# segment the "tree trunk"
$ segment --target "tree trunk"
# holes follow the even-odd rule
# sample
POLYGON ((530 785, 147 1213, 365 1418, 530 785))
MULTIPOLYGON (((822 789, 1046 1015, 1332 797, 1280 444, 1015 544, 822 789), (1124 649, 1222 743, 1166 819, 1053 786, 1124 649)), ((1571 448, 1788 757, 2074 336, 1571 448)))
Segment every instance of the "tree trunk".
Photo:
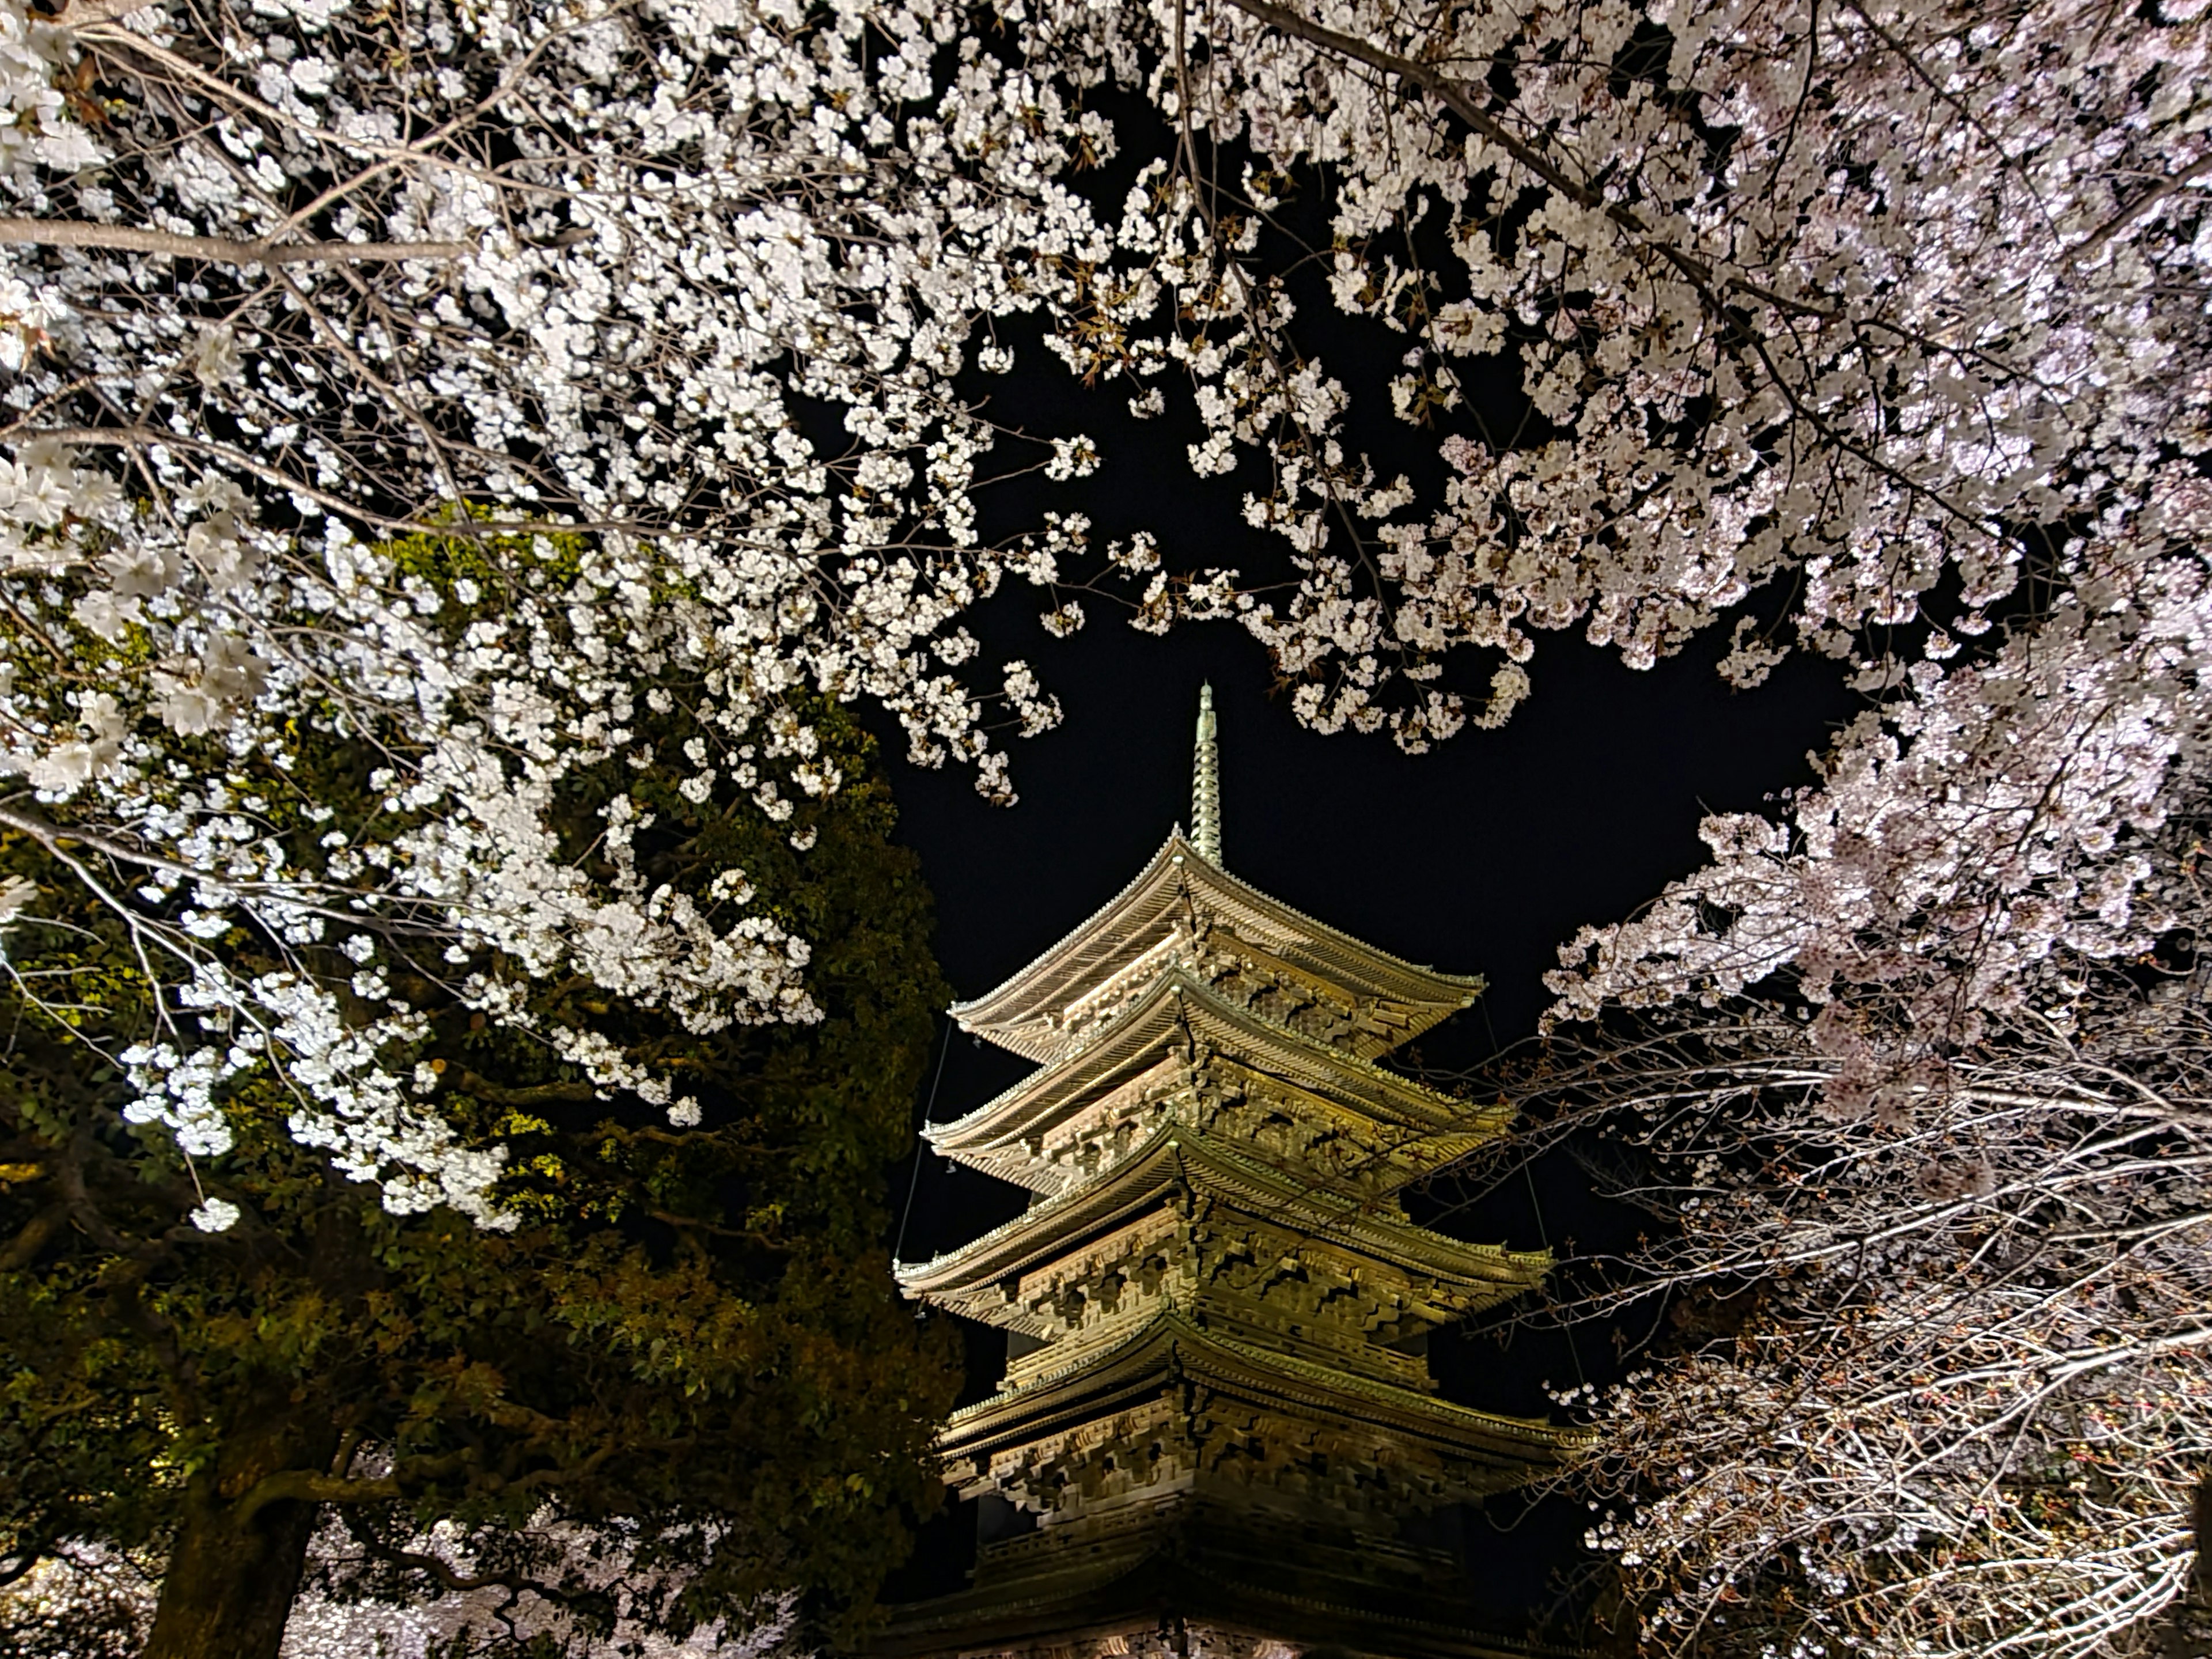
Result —
POLYGON ((153 1630, 140 1659, 276 1659, 318 1518, 318 1505, 299 1502, 270 1503, 241 1521, 236 1500, 266 1475, 290 1468, 325 1469, 337 1442, 336 1431, 313 1422, 287 1401, 227 1437, 211 1464, 191 1476, 158 1601, 153 1630))
POLYGON ((2192 1564, 2185 1594, 2169 1611, 2162 1650, 2166 1659, 2203 1659, 2212 1653, 2212 1473, 2201 1476, 2192 1492, 2192 1564))

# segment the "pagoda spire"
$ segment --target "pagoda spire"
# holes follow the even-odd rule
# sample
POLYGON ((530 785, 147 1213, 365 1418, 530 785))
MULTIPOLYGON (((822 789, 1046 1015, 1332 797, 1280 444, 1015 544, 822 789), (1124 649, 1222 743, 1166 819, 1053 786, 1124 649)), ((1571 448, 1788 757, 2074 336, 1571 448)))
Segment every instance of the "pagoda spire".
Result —
POLYGON ((1221 866, 1220 811, 1217 727, 1210 684, 1202 684, 1197 723, 1193 786, 1193 847, 1216 867, 1221 866))

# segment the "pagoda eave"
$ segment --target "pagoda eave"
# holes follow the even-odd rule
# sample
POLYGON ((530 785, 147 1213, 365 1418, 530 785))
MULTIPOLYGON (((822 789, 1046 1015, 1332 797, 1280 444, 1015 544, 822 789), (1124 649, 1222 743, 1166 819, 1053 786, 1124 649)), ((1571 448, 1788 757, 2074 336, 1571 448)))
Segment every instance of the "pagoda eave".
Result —
POLYGON ((993 1301, 1006 1282, 1154 1212, 1180 1188, 1198 1198, 1220 1198, 1241 1209, 1269 1216, 1273 1225, 1301 1230, 1350 1255, 1362 1256, 1414 1279, 1432 1282, 1470 1312, 1539 1285, 1552 1263, 1549 1252, 1516 1252, 1465 1243, 1403 1222, 1366 1216, 1363 1195, 1300 1182, 1186 1126, 1169 1123, 1100 1181, 1068 1188, 968 1244, 925 1263, 900 1266, 896 1278, 907 1295, 986 1322, 1026 1329, 1030 1322, 993 1301))
POLYGON ((1470 1497, 1519 1485, 1535 1468, 1554 1465, 1589 1438, 1587 1433, 1534 1419, 1492 1413, 1210 1333, 1171 1310, 1157 1316, 1108 1352, 1090 1353, 1068 1366, 953 1413, 938 1443, 951 1481, 964 1486, 988 1486, 994 1454, 1017 1448, 1038 1449, 1056 1434, 1074 1431, 1151 1401, 1174 1378, 1194 1380, 1262 1410, 1339 1429, 1348 1425, 1381 1430, 1410 1446, 1424 1446, 1463 1467, 1463 1492, 1470 1497))
POLYGON ((1468 1129, 1489 1124, 1501 1133, 1510 1121, 1510 1110, 1472 1107, 1267 1018, 1224 997, 1178 962, 1164 971, 1139 1000, 1097 1035, 960 1119, 924 1131, 939 1152, 960 1158, 1034 1137, 1091 1098, 1110 1091, 1158 1066, 1179 1039, 1202 1043, 1212 1051, 1233 1053, 1246 1069, 1306 1089, 1326 1088, 1334 1098, 1364 1107, 1382 1122, 1427 1128, 1468 1129))
POLYGON ((1034 1060, 1048 1062, 1064 1050, 1069 1039, 1052 1024, 1078 985, 1094 988, 1123 974, 1160 945, 1200 902, 1240 924, 1239 933, 1284 952, 1307 969, 1395 1006, 1405 1025, 1375 1051, 1409 1040, 1474 1000, 1486 987, 1480 976, 1449 975, 1390 956, 1256 890, 1208 860, 1178 830, 1133 881, 1098 911, 1012 977, 980 997, 953 1005, 950 1012, 963 1029, 1034 1060))
MULTIPOLYGON (((1370 1195, 1386 1194, 1431 1175, 1499 1139, 1510 1127, 1509 1109, 1468 1108, 1444 1127, 1409 1126, 1398 1119, 1380 1119, 1313 1087, 1252 1066, 1228 1054, 1217 1054, 1209 1062, 1216 1076, 1243 1088, 1277 1090, 1294 1098, 1302 1109, 1340 1129, 1352 1132, 1364 1145, 1357 1159, 1357 1187, 1370 1195)), ((1085 1169, 1038 1155, 1030 1137, 1015 1133, 994 1140, 945 1148, 925 1129, 925 1135, 943 1155, 1048 1197, 1089 1178, 1085 1169)), ((1118 1114, 1119 1103, 1110 1095, 1095 1097, 1053 1127, 1065 1132, 1088 1117, 1118 1114)), ((1163 1082, 1180 1075, 1180 1066, 1170 1058, 1162 1058, 1149 1073, 1163 1082)), ((1146 1083, 1149 1073, 1139 1072, 1124 1087, 1146 1083)))

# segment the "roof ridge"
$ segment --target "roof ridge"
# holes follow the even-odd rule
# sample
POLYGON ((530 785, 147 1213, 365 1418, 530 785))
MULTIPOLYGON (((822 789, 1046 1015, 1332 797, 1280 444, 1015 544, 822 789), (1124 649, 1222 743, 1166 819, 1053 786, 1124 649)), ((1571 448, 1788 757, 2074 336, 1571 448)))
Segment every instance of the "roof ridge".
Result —
POLYGON ((1263 1377, 1273 1373, 1297 1376, 1342 1393, 1365 1395, 1411 1414, 1481 1426, 1510 1437, 1555 1446, 1589 1439, 1590 1431, 1542 1419, 1490 1412, 1267 1349, 1212 1333, 1171 1304, 1152 1316, 1113 1346, 1090 1353, 951 1413, 945 1422, 948 1438, 955 1428, 1026 1397, 1034 1399, 1072 1375, 1082 1371, 1101 1372, 1134 1356, 1146 1346, 1188 1339, 1201 1349, 1211 1347, 1253 1366, 1263 1377))
POLYGON ((1408 975, 1462 989, 1462 1006, 1488 987, 1481 975, 1455 975, 1395 955, 1297 908, 1209 860, 1177 826, 1160 848, 1121 890, 1020 969, 981 995, 950 1005, 948 1012, 967 1029, 964 1015, 1007 994, 1132 896, 1150 880, 1164 860, 1171 860, 1178 846, 1193 857, 1196 867, 1181 867, 1179 879, 1214 878, 1232 890, 1231 896, 1275 909, 1322 937, 1353 948, 1408 975))
POLYGON ((1022 968, 980 996, 948 1005, 947 1012, 957 1020, 963 1012, 978 1006, 1006 991, 1097 922, 1143 884, 1157 866, 1179 843, 1189 847, 1178 823, 1159 849, 1121 889, 1022 968))
POLYGON ((1455 975, 1396 955, 1300 910, 1287 902, 1263 891, 1222 866, 1208 865, 1208 872, 1278 908, 1320 932, 1352 945, 1399 968, 1449 984, 1473 988, 1477 993, 1488 988, 1486 980, 1480 975, 1455 975))
POLYGON ((1456 1416, 1522 1432, 1533 1437, 1552 1440, 1588 1437, 1586 1431, 1552 1424, 1547 1419, 1497 1413, 1464 1405, 1378 1379, 1371 1379, 1296 1355, 1282 1353, 1198 1328, 1200 1335, 1211 1344, 1230 1351, 1270 1370, 1303 1371, 1345 1387, 1346 1392, 1372 1393, 1438 1415, 1456 1416))

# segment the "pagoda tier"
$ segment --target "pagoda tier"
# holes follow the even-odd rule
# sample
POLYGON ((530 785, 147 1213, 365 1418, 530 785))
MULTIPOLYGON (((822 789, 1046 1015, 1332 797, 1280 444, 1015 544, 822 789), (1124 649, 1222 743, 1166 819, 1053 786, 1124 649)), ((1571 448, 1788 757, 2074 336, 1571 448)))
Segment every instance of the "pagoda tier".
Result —
POLYGON ((1042 1069, 964 1118, 924 1131, 943 1155, 1043 1193, 1102 1173, 1158 1122, 1174 1118, 1207 1128, 1224 1120, 1280 1159, 1382 1190, 1401 1186, 1501 1133, 1510 1113, 1481 1109, 1428 1089, 1261 1012, 1261 1001, 1233 1000, 1206 958, 1167 960, 1136 998, 1042 1069))
POLYGON ((1249 996, 1262 999, 1291 1023, 1328 1030, 1332 1040, 1363 1059, 1386 1053, 1472 1003, 1485 987, 1480 976, 1449 975, 1391 957, 1273 899, 1207 861, 1178 830, 1124 890, 1038 959, 995 989, 950 1011, 963 1028, 1031 1060, 1053 1060, 1137 994, 1170 959, 1210 958, 1249 996))
POLYGON ((1170 1307, 1199 1327, 1261 1342, 1402 1386, 1426 1387, 1424 1363, 1408 1346, 1426 1332, 1535 1287, 1549 1264, 1549 1255, 1461 1243, 1412 1224, 1395 1200, 1375 1201, 1304 1181, 1190 1128, 1166 1124, 1105 1177, 1067 1189, 969 1245, 901 1274, 905 1289, 960 1315, 1021 1334, 1045 1346, 1012 1362, 1008 1383, 1024 1388, 1036 1370, 1067 1364, 1170 1307))
POLYGON ((1036 1376, 1029 1383, 954 1413, 942 1441, 949 1482, 968 1497, 994 1493, 1071 1526, 1126 1506, 1156 1513, 1164 1502, 1198 1495, 1251 1512, 1271 1511, 1310 1518, 1320 1509, 1340 1522, 1370 1519, 1390 1533, 1407 1512, 1518 1486, 1556 1450, 1557 1431, 1543 1423, 1477 1412, 1407 1389, 1203 1328, 1172 1308, 1152 1315, 1118 1341, 1036 1376))
POLYGON ((1555 1462, 1573 1437, 1545 1423, 1480 1412, 1437 1398, 1425 1356, 1430 1332, 1535 1287, 1549 1257, 1454 1240, 1414 1224, 1395 1195, 1404 1186, 1506 1132, 1510 1114, 1453 1099, 1374 1064, 1375 1059, 1472 1000, 1482 982, 1399 961, 1259 893, 1222 872, 1211 700, 1201 705, 1193 836, 1173 835, 1135 883, 1068 938, 990 994, 954 1009, 963 1026, 1042 1063, 1032 1076, 927 1138, 945 1156, 1032 1189, 1028 1212, 935 1261, 897 1267, 906 1293, 1008 1332, 1009 1363, 997 1395, 953 1414, 941 1440, 947 1482, 995 1516, 968 1591, 898 1611, 875 1647, 921 1659, 1081 1659, 1212 1648, 1232 1659, 1285 1659, 1318 1642, 1394 1659, 1468 1659, 1532 1650, 1475 1631, 1447 1518, 1555 1462))

